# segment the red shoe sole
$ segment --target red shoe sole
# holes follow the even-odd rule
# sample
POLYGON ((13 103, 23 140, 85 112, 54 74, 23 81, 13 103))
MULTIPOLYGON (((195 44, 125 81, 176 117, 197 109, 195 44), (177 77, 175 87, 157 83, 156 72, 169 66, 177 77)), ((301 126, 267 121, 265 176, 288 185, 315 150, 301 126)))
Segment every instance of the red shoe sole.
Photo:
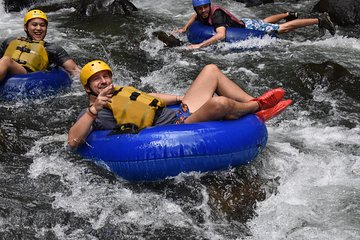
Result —
POLYGON ((258 111, 256 114, 258 117, 264 121, 267 121, 276 116, 286 109, 287 107, 293 103, 293 101, 289 99, 290 100, 285 100, 281 101, 273 107, 265 110, 258 111))

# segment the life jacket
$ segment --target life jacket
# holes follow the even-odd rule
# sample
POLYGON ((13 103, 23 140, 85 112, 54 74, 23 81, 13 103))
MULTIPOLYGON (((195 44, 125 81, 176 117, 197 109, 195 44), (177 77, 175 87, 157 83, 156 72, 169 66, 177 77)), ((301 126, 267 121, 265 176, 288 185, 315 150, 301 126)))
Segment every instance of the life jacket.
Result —
POLYGON ((106 107, 112 110, 114 117, 118 125, 127 124, 134 124, 140 129, 147 127, 152 126, 155 116, 157 109, 165 107, 165 105, 163 101, 150 95, 140 91, 133 87, 130 86, 126 87, 115 87, 111 103, 108 103, 106 107))
POLYGON ((209 25, 213 25, 212 19, 213 21, 212 17, 215 11, 219 9, 223 11, 227 15, 231 18, 231 20, 239 24, 244 27, 245 27, 245 26, 244 22, 237 18, 231 13, 226 9, 221 7, 222 6, 218 6, 214 5, 216 6, 211 6, 210 16, 208 18, 208 23, 209 25))
POLYGON ((45 41, 38 41, 32 40, 22 37, 23 38, 18 38, 11 41, 5 51, 4 56, 8 56, 26 68, 34 72, 39 71, 45 70, 47 68, 49 61, 47 52, 45 48, 45 41))

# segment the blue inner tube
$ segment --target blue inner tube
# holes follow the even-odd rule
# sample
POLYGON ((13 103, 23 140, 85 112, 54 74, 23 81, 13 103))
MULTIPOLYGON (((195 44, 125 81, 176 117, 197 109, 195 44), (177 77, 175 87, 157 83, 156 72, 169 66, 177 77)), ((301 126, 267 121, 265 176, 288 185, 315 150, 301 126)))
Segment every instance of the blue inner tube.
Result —
MULTIPOLYGON (((189 28, 187 32, 188 41, 193 44, 197 44, 202 42, 210 38, 216 34, 216 33, 213 26, 205 25, 199 21, 195 21, 189 28)), ((276 35, 274 34, 267 34, 266 32, 262 31, 243 28, 228 27, 226 31, 226 36, 225 41, 230 43, 235 42, 246 40, 253 37, 260 38, 261 38, 267 35, 270 36, 274 37, 276 35)))
POLYGON ((259 153, 265 146, 267 142, 267 129, 265 123, 252 113, 237 120, 204 122, 192 124, 157 126, 144 129, 137 134, 124 134, 110 135, 111 130, 97 130, 92 132, 88 137, 85 144, 78 148, 77 152, 84 157, 95 160, 99 160, 107 165, 111 171, 128 180, 133 181, 146 181, 163 179, 170 176, 175 176, 182 172, 189 172, 193 171, 204 172, 224 169, 241 165, 246 164, 254 160, 259 153))
POLYGON ((25 74, 7 75, 5 79, 0 83, 0 98, 4 100, 12 100, 24 98, 37 98, 42 97, 47 95, 56 94, 58 91, 71 86, 72 80, 68 73, 63 70, 54 69, 56 70, 36 72, 25 74))

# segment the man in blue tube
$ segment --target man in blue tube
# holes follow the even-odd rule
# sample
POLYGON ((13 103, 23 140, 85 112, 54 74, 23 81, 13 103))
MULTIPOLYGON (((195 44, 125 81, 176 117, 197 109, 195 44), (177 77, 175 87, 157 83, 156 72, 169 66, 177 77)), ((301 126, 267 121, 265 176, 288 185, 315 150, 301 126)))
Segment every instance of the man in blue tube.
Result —
POLYGON ((267 33, 276 33, 280 34, 289 32, 295 29, 312 25, 318 25, 320 29, 326 28, 333 36, 336 32, 334 24, 332 23, 328 14, 326 13, 321 14, 318 18, 297 19, 297 13, 293 12, 289 12, 273 15, 268 17, 263 20, 249 19, 245 18, 239 19, 237 18, 227 10, 219 6, 211 6, 211 0, 192 0, 192 4, 196 13, 193 14, 184 26, 177 31, 182 33, 186 32, 192 23, 197 20, 206 25, 214 26, 216 34, 210 38, 198 44, 193 44, 186 47, 189 49, 197 49, 211 45, 225 39, 226 35, 226 27, 235 27, 244 28, 263 31, 267 33), (287 22, 280 24, 276 23, 283 19, 287 22))
POLYGON ((47 33, 48 19, 46 15, 42 10, 34 9, 26 13, 24 17, 24 30, 27 36, 28 37, 9 38, 2 42, 0 46, 0 82, 4 79, 7 74, 24 74, 32 72, 41 71, 45 70, 49 67, 60 66, 72 75, 78 75, 80 70, 76 63, 72 60, 66 51, 60 46, 43 41, 47 33))
POLYGON ((171 124, 188 124, 196 122, 237 119, 249 113, 255 113, 264 121, 276 116, 293 102, 289 100, 282 100, 286 91, 280 88, 273 89, 257 98, 253 98, 227 77, 222 72, 215 64, 209 64, 204 67, 183 96, 159 93, 145 93, 131 87, 114 87, 112 81, 112 70, 106 63, 100 60, 95 60, 88 63, 81 69, 80 80, 88 96, 89 106, 81 112, 75 124, 70 128, 68 136, 68 143, 71 148, 76 148, 83 143, 92 130, 111 130, 118 126, 135 125, 140 129, 147 127, 171 124), (164 105, 179 104, 179 110, 172 110, 164 105))

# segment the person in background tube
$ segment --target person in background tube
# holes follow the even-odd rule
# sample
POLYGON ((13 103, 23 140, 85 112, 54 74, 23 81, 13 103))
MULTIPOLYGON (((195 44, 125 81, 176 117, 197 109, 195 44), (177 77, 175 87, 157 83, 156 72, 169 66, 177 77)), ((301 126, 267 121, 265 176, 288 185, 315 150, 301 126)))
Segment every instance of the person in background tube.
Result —
POLYGON ((299 15, 295 12, 290 12, 282 13, 270 16, 262 20, 243 18, 240 19, 236 17, 226 9, 220 6, 211 6, 211 0, 192 0, 192 4, 195 12, 183 27, 177 30, 178 32, 182 33, 186 32, 192 23, 197 20, 206 25, 214 26, 216 34, 210 38, 198 44, 193 44, 186 47, 189 49, 196 49, 208 46, 225 39, 226 35, 226 27, 233 27, 244 28, 263 31, 270 34, 275 33, 281 34, 289 32, 295 29, 317 24, 320 29, 327 29, 333 36, 336 32, 334 24, 331 21, 328 13, 323 13, 317 18, 297 19, 299 15), (282 19, 286 20, 286 23, 276 24, 282 19))
POLYGON ((27 12, 24 17, 24 30, 26 34, 26 37, 11 37, 2 42, 0 46, 0 82, 5 78, 7 74, 24 74, 32 72, 42 71, 60 66, 73 76, 75 76, 79 74, 80 69, 75 62, 71 59, 69 55, 61 46, 43 41, 47 33, 48 23, 48 19, 46 15, 43 11, 36 9, 27 12))

